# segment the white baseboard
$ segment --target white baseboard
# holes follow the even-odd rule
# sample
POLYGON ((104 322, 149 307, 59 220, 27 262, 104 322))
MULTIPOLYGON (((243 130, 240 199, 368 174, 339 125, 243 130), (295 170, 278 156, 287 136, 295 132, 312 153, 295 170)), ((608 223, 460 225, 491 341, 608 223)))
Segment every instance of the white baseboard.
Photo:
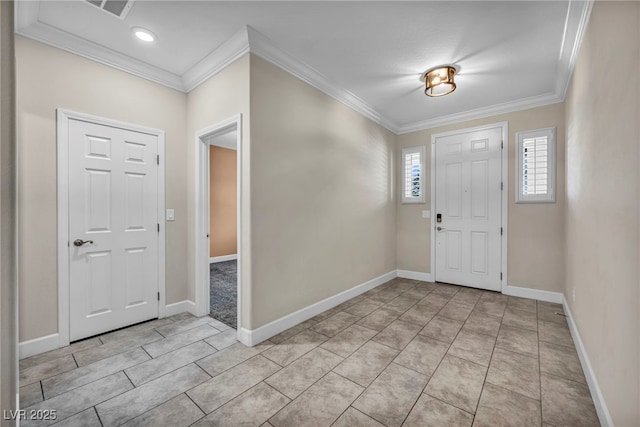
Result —
POLYGON ((259 342, 258 342, 253 343, 254 338, 253 331, 241 327, 237 329, 237 337, 238 341, 239 341, 246 346, 250 347, 259 343, 259 342))
MULTIPOLYGON (((19 343, 19 359, 22 359, 56 349, 61 348, 59 337, 58 333, 53 334, 26 341, 19 343)), ((170 304, 165 307, 164 317, 165 317, 184 312, 188 312, 196 316, 196 305, 191 301, 186 300, 176 303, 170 304)))
POLYGON ((166 305, 164 315, 166 317, 185 312, 188 312, 196 316, 196 307, 195 303, 189 300, 186 300, 166 305))
POLYGON ((275 320, 254 330, 250 330, 245 328, 240 328, 238 336, 240 341, 247 346, 253 346, 312 317, 345 302, 398 276, 395 270, 344 291, 304 308, 275 320))
POLYGON ((397 277, 423 281, 433 282, 433 275, 430 273, 417 272, 405 270, 397 270, 397 277))
POLYGON ((613 427, 614 424, 603 396, 585 348, 582 341, 568 304, 563 294, 562 304, 568 321, 569 327, 588 385, 597 413, 600 423, 602 427, 613 427))
POLYGON ((232 254, 230 255, 211 257, 209 259, 209 263, 215 263, 228 261, 235 260, 238 258, 237 254, 232 254))
POLYGON ((59 333, 53 334, 26 341, 19 343, 19 359, 23 359, 35 355, 60 348, 60 342, 59 333))
POLYGON ((564 298, 562 293, 557 292, 553 292, 528 288, 517 287, 515 286, 507 285, 506 289, 502 292, 503 294, 518 297, 533 299, 541 301, 550 302, 555 303, 562 304, 564 298))

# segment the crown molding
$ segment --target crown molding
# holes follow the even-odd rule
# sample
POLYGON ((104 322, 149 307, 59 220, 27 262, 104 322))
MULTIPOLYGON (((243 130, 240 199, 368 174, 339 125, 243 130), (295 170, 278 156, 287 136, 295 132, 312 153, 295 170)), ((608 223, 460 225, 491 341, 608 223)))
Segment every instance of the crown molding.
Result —
POLYGON ((564 100, 577 59, 579 51, 590 16, 594 0, 581 1, 571 0, 568 5, 567 13, 557 70, 557 75, 555 91, 558 96, 564 100))
POLYGON ((105 47, 47 25, 37 20, 37 8, 35 16, 36 20, 30 23, 26 20, 33 18, 32 11, 25 12, 20 10, 25 5, 29 5, 29 9, 33 7, 32 2, 16 2, 16 18, 21 25, 16 27, 16 33, 18 34, 100 63, 180 91, 184 91, 181 77, 105 47))
POLYGON ((459 123, 471 120, 483 118, 552 104, 564 101, 554 93, 540 95, 531 97, 467 111, 411 123, 400 126, 397 133, 398 135, 430 129, 441 126, 459 123))
POLYGON ((332 83, 329 79, 309 65, 289 54, 278 47, 270 40, 260 33, 248 25, 247 27, 250 49, 251 53, 273 64, 337 100, 361 114, 365 117, 384 127, 394 133, 397 131, 397 125, 380 114, 370 105, 353 93, 332 83))
POLYGON ((554 92, 481 108, 458 113, 400 125, 397 134, 404 134, 471 120, 548 105, 564 101, 580 48, 588 23, 594 0, 570 0, 567 10, 567 14, 557 70, 557 76, 554 92))
POLYGON ((38 21, 40 1, 20 1, 16 3, 16 33, 120 70, 187 93, 224 69, 245 54, 250 52, 309 84, 395 134, 403 134, 490 116, 547 105, 563 101, 575 65, 579 50, 589 19, 594 0, 571 0, 568 6, 554 92, 426 120, 403 124, 396 123, 378 112, 375 108, 353 93, 332 82, 324 75, 309 65, 281 49, 265 36, 249 26, 243 28, 219 46, 185 73, 179 76, 55 28, 38 21))
POLYGON ((250 51, 248 32, 246 28, 243 28, 223 43, 195 65, 182 76, 182 82, 185 92, 189 92, 194 89, 208 79, 218 73, 245 54, 250 51))
POLYGON ((23 29, 34 23, 38 21, 38 17, 40 5, 40 1, 22 2, 18 1, 20 2, 16 2, 14 12, 14 19, 16 31, 23 29))

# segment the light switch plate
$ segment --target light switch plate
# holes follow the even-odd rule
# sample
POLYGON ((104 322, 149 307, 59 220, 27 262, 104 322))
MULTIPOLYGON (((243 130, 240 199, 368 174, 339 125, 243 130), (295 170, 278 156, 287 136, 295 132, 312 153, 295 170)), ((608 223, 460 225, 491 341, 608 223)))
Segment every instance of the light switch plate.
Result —
POLYGON ((175 219, 175 210, 173 209, 167 209, 166 212, 166 220, 169 221, 174 221, 175 219))
POLYGON ((423 210, 422 213, 422 218, 430 218, 430 211, 428 210, 423 210))

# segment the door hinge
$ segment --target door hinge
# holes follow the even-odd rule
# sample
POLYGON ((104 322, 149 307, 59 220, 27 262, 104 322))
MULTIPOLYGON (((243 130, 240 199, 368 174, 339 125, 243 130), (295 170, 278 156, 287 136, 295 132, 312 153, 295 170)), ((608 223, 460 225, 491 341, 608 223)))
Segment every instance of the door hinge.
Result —
POLYGON ((160 157, 158 153, 157 158, 157 165, 159 165, 159 161, 160 157))
POLYGON ((501 141, 501 149, 505 148, 504 147, 504 143, 505 142, 501 141))
POLYGON ((500 280, 504 279, 503 278, 503 274, 501 271, 500 276, 500 280))
POLYGON ((159 234, 160 232, 160 225, 161 224, 157 223, 157 230, 159 234))
POLYGON ((501 192, 503 190, 504 186, 503 182, 501 182, 500 186, 501 192))
POLYGON ((500 230, 500 234, 503 235, 503 227, 501 227, 500 230))
POLYGON ((158 291, 157 296, 158 301, 160 301, 160 291, 159 293, 158 291))

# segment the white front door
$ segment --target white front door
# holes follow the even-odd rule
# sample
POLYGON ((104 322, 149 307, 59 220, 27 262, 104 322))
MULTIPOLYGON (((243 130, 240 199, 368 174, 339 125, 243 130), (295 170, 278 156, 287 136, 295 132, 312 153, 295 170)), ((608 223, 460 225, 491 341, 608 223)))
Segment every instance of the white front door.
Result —
POLYGON ((69 122, 68 146, 69 166, 69 274, 70 341, 76 340, 153 318, 158 317, 158 252, 159 248, 158 225, 158 136, 139 132, 72 119, 69 122))
POLYGON ((464 132, 435 138, 435 210, 436 216, 434 233, 436 253, 435 281, 499 291, 500 287, 501 247, 501 204, 502 196, 501 157, 502 127, 464 132))

